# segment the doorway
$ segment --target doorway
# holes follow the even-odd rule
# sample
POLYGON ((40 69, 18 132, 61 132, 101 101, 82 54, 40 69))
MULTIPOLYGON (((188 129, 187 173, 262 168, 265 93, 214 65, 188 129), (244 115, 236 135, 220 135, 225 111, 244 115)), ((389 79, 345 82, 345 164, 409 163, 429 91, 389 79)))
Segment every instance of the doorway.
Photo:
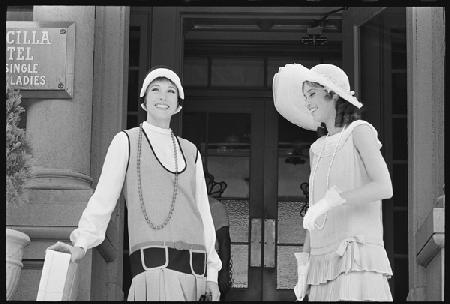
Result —
MULTIPOLYGON (((297 279, 295 253, 302 251, 305 235, 300 215, 307 201, 307 184, 310 170, 309 159, 309 147, 317 138, 316 132, 306 131, 290 123, 278 114, 273 103, 272 82, 274 74, 285 64, 298 62, 310 68, 316 64, 327 62, 342 66, 342 45, 333 34, 340 30, 338 19, 333 21, 337 24, 327 44, 321 46, 301 45, 298 40, 288 40, 286 31, 277 41, 269 39, 271 33, 251 33, 248 28, 261 28, 259 20, 242 20, 230 15, 228 19, 185 18, 183 70, 183 84, 186 96, 182 116, 182 136, 195 144, 201 153, 204 170, 213 176, 215 182, 227 184, 219 199, 228 212, 231 241, 232 276, 232 289, 226 296, 225 300, 296 301, 293 289, 297 279)), ((297 16, 291 20, 271 20, 273 27, 290 27, 293 33, 309 22, 297 16)))
POLYGON ((308 198, 300 187, 302 183, 307 182, 309 173, 308 147, 316 137, 315 132, 304 131, 286 121, 276 112, 271 98, 246 98, 200 101, 191 98, 185 105, 183 120, 183 137, 192 141, 200 150, 205 171, 212 175, 216 183, 225 183, 225 188, 217 198, 226 208, 228 215, 231 240, 232 278, 232 288, 225 300, 296 300, 292 289, 296 282, 296 263, 293 252, 302 251, 305 234, 302 225, 300 213, 308 198))

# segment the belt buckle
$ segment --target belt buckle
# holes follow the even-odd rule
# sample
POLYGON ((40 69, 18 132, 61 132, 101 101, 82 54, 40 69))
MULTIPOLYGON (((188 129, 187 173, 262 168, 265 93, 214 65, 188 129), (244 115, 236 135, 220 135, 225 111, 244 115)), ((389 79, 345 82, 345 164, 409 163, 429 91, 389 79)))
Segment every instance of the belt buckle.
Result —
POLYGON ((204 276, 206 272, 206 251, 204 250, 189 249, 189 261, 191 270, 193 275, 197 276, 204 277, 204 276), (203 274, 199 274, 195 273, 192 263, 192 253, 203 253, 204 255, 203 272, 203 274))
POLYGON ((168 249, 168 247, 163 245, 151 245, 149 246, 140 248, 141 259, 141 263, 143 267, 144 270, 159 269, 163 268, 167 268, 169 260, 168 249), (146 267, 144 257, 144 249, 150 248, 154 248, 152 247, 163 248, 165 249, 165 263, 162 265, 155 267, 146 267))

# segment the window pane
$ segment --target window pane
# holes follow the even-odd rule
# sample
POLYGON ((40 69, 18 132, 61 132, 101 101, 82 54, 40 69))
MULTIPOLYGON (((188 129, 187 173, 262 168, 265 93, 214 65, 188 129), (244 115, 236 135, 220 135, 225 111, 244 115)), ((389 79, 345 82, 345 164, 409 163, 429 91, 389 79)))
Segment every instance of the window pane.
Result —
POLYGON ((230 233, 230 237, 232 242, 249 242, 249 205, 248 200, 236 200, 220 199, 221 203, 224 204, 228 214, 230 227, 229 229, 230 233))
MULTIPOLYGON (((183 138, 187 139, 196 145, 198 149, 201 149, 201 144, 206 142, 206 119, 207 113, 201 112, 183 112, 183 138)), ((206 156, 202 155, 202 159, 206 156)), ((203 153, 203 150, 200 151, 203 153)))
POLYGON ((400 210, 398 211, 394 211, 394 232, 395 230, 394 239, 394 253, 408 254, 408 216, 407 211, 400 210))
POLYGON ((137 26, 130 26, 129 39, 129 65, 133 67, 138 67, 139 65, 139 59, 140 51, 139 53, 140 47, 140 28, 137 26))
POLYGON ((393 118, 393 126, 392 130, 393 134, 393 156, 394 160, 407 160, 408 158, 407 149, 408 151, 407 140, 408 136, 407 129, 407 122, 406 118, 393 118))
POLYGON ((278 202, 278 214, 277 241, 278 244, 303 244, 306 236, 306 231, 303 227, 303 217, 300 216, 300 210, 304 202, 293 202, 286 201, 282 202, 278 202))
POLYGON ((397 28, 391 30, 392 52, 392 69, 406 69, 406 33, 405 28, 397 28))
POLYGON ((244 198, 249 198, 249 158, 237 157, 226 157, 208 156, 206 170, 213 175, 216 182, 226 182, 226 188, 222 195, 223 197, 244 198))
POLYGON ((279 158, 278 165, 278 197, 303 197, 303 191, 301 191, 300 186, 303 182, 308 182, 310 172, 309 149, 311 144, 316 140, 317 136, 315 131, 308 131, 291 123, 279 115, 278 125, 279 123, 278 134, 278 154, 279 158))
POLYGON ((251 119, 250 114, 244 113, 209 113, 208 136, 208 143, 224 143, 229 144, 246 143, 250 143, 251 119))
POLYGON ((395 206, 403 206, 408 207, 408 164, 394 164, 393 167, 393 197, 395 206))
POLYGON ((232 244, 231 247, 232 274, 232 288, 248 288, 248 265, 249 245, 242 245, 232 244))
POLYGON ((207 58, 197 57, 186 57, 184 61, 183 80, 183 85, 187 87, 208 87, 208 63, 207 58))
POLYGON ((127 110, 130 111, 138 111, 138 105, 139 101, 138 96, 138 90, 140 90, 138 77, 139 73, 139 71, 135 70, 129 70, 129 78, 128 85, 129 83, 128 92, 128 101, 127 110))
POLYGON ((293 289, 297 281, 297 263, 293 252, 302 252, 302 246, 277 246, 277 289, 293 289))
POLYGON ((393 297, 393 301, 406 301, 408 294, 408 288, 409 290, 408 283, 409 279, 408 270, 408 258, 399 258, 395 259, 393 272, 396 276, 395 283, 395 287, 393 297))
POLYGON ((211 76, 211 86, 218 87, 264 87, 264 63, 263 59, 243 58, 224 58, 222 59, 212 59, 211 76))
POLYGON ((392 114, 407 114, 407 95, 406 72, 400 72, 398 73, 393 73, 392 76, 392 114))
POLYGON ((127 129, 128 129, 138 126, 138 115, 127 115, 127 129))

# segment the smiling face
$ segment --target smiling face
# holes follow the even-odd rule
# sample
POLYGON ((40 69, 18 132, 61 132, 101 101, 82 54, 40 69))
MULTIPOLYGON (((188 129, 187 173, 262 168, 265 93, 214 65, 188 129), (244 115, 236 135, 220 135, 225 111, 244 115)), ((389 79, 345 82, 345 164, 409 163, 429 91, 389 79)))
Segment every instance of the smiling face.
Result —
POLYGON ((172 115, 176 114, 178 109, 178 93, 176 85, 171 81, 165 78, 158 78, 151 82, 147 89, 145 97, 145 102, 147 110, 147 119, 154 123, 156 122, 170 120, 172 115))
POLYGON ((308 110, 310 111, 314 120, 320 123, 324 122, 326 124, 333 120, 333 126, 336 115, 335 101, 338 97, 335 93, 333 97, 329 96, 331 95, 321 85, 307 81, 305 81, 302 88, 308 110))

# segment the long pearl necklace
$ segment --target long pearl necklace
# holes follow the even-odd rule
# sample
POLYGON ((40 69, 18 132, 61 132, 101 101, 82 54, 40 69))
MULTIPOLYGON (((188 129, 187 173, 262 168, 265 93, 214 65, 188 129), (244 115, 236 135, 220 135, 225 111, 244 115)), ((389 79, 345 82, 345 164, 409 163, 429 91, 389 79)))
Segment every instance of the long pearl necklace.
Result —
MULTIPOLYGON (((322 157, 324 151, 327 144, 329 134, 327 133, 324 144, 320 153, 314 169, 311 178, 311 202, 315 201, 314 200, 314 185, 315 175, 320 161, 322 157)), ((339 137, 337 145, 335 147, 332 157, 331 161, 330 161, 327 173, 326 186, 327 191, 329 187, 329 179, 330 171, 336 155, 338 147, 341 141, 342 136, 346 127, 346 125, 341 132, 340 136, 339 137)), ((327 220, 327 213, 326 211, 325 216, 322 225, 319 225, 315 222, 314 224, 317 229, 322 230, 324 227, 327 220)))
POLYGON ((140 164, 141 158, 141 153, 142 131, 142 125, 141 123, 139 130, 138 146, 137 161, 138 188, 139 199, 140 201, 140 206, 145 219, 149 226, 154 230, 159 230, 164 228, 168 224, 171 219, 174 212, 175 203, 177 195, 178 189, 178 174, 179 176, 178 168, 177 155, 175 139, 173 132, 171 132, 171 137, 173 144, 174 150, 175 170, 175 174, 173 186, 173 194, 169 212, 166 218, 162 224, 156 225, 149 219, 147 214, 144 202, 142 190, 141 175, 141 168, 140 164))

